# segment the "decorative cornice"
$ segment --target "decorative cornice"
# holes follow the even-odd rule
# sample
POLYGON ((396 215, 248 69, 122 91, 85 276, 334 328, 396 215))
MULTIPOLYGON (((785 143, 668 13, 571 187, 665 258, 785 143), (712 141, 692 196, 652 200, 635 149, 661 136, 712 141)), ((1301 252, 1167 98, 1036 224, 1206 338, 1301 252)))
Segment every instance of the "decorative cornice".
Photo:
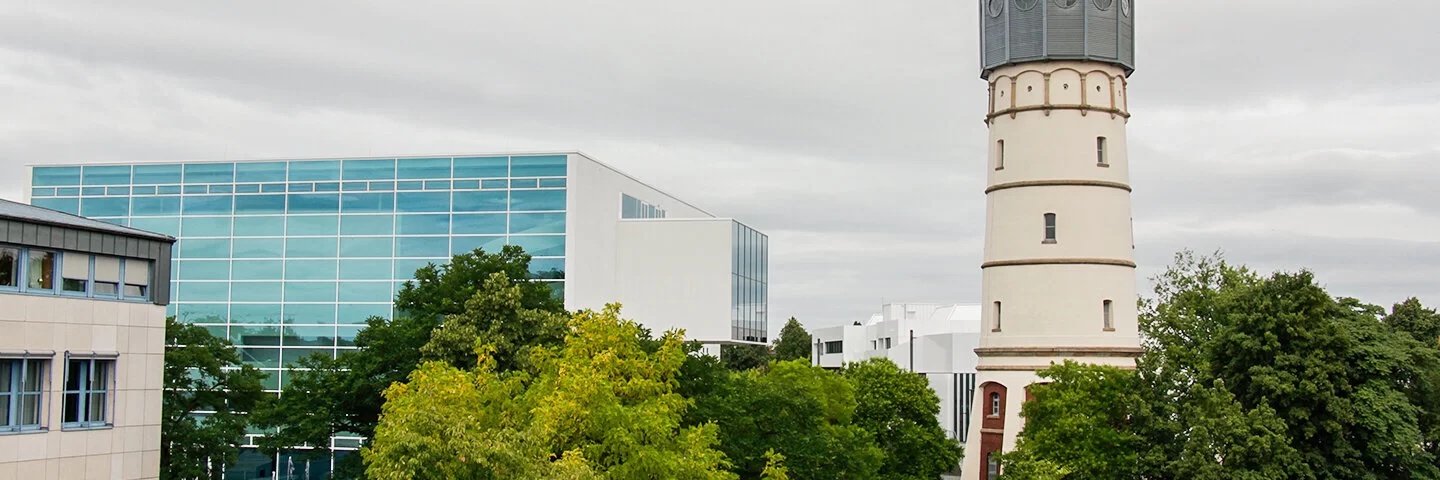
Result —
POLYGON ((985 120, 988 123, 1001 116, 1008 115, 1014 118, 1016 114, 1031 111, 1043 111, 1047 113, 1056 110, 1071 110, 1080 111, 1083 115, 1092 112, 1107 113, 1113 116, 1129 119, 1131 114, 1120 109, 1089 105, 1067 104, 1057 104, 1055 105, 1035 105, 1017 106, 994 112, 988 115, 985 120))
POLYGON ((986 194, 996 191, 1015 188, 1038 187, 1061 186, 1085 186, 1120 189, 1128 192, 1132 192, 1132 188, 1127 184, 1120 182, 1097 180, 1052 179, 1050 180, 1032 180, 1011 182, 996 184, 989 187, 985 190, 986 194))
POLYGON ((982 269, 994 267, 1048 265, 1100 265, 1136 268, 1136 264, 1131 260, 1103 258, 1035 258, 1031 259, 1001 260, 984 262, 981 266, 982 269))
POLYGON ((979 347, 974 349, 977 356, 982 357, 1135 357, 1140 355, 1145 351, 1138 347, 1097 346, 1058 346, 1054 347, 979 347))

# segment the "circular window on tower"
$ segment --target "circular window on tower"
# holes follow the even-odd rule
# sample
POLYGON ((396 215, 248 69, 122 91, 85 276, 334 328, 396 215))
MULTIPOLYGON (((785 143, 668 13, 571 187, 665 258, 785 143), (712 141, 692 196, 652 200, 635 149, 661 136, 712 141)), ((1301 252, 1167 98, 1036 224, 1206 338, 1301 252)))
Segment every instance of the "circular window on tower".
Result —
POLYGON ((1132 0, 1120 0, 1120 5, 1122 14, 1127 17, 1131 16, 1132 6, 1132 0))
POLYGON ((1113 6, 1114 0, 1094 0, 1093 2, 1095 6, 1099 9, 1103 11, 1107 11, 1113 6))
POLYGON ((1003 11, 1005 4, 1005 0, 988 0, 988 12, 991 17, 996 17, 1000 16, 1003 11))
POLYGON ((1022 11, 1027 11, 1031 10, 1037 6, 1040 0, 1015 0, 1015 4, 1016 8, 1022 11))
POLYGON ((1077 4, 1079 0, 1054 0, 1055 5, 1061 8, 1072 8, 1077 4))

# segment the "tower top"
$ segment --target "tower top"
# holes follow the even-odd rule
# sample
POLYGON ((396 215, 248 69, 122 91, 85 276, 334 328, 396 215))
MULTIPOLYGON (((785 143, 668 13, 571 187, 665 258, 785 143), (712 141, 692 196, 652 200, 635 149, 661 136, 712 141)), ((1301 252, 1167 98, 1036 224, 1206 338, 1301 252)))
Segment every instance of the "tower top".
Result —
POLYGON ((1085 60, 1115 64, 1123 67, 1127 75, 1134 70, 1134 18, 1133 0, 979 0, 981 11, 982 77, 987 79, 993 70, 1001 66, 1026 62, 1053 60, 1085 60))

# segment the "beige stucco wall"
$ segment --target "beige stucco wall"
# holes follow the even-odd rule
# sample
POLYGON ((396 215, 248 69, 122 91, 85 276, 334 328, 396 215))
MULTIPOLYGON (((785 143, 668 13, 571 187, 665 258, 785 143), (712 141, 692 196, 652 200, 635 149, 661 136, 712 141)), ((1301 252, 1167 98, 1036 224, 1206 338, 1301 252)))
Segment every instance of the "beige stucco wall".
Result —
POLYGON ((143 479, 158 478, 165 307, 151 304, 11 294, 0 294, 0 351, 53 350, 48 376, 47 392, 44 398, 46 432, 0 435, 0 479, 143 479), (111 413, 112 428, 64 432, 61 427, 65 352, 117 352, 111 413))

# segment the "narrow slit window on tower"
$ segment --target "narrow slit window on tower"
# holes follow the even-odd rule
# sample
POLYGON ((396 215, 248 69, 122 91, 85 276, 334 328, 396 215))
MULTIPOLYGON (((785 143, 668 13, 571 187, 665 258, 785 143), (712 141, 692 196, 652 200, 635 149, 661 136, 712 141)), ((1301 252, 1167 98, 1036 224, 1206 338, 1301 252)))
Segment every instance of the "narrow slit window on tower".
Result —
POLYGON ((1107 299, 1103 301, 1103 327, 1105 331, 1114 331, 1113 314, 1113 304, 1112 300, 1107 299))
POLYGON ((998 140, 996 148, 996 163, 995 170, 1000 170, 1004 169, 1005 151, 1005 144, 1004 140, 998 140))
POLYGON ((1057 233, 1057 222, 1055 213, 1044 213, 1044 238, 1043 243, 1056 243, 1057 233))
POLYGON ((1106 137, 1097 137, 1097 166, 1108 166, 1107 143, 1106 137))
POLYGON ((992 330, 993 332, 997 332, 1001 331, 1001 321, 1002 305, 1000 301, 995 301, 993 308, 994 322, 992 330))
POLYGON ((1001 413, 1001 395, 997 392, 992 392, 990 395, 990 416, 999 416, 1001 413))

